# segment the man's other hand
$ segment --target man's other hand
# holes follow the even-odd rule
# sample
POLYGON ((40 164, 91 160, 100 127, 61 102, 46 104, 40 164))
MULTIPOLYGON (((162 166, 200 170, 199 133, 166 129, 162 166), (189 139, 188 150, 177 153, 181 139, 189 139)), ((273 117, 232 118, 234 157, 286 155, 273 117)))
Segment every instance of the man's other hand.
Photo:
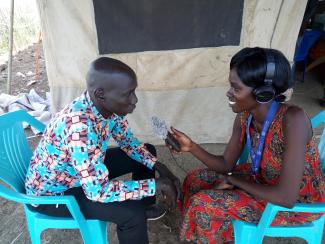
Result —
POLYGON ((175 187, 177 191, 177 196, 179 197, 181 190, 181 185, 180 181, 167 167, 167 166, 159 162, 156 162, 154 169, 158 172, 160 177, 163 178, 167 178, 171 180, 175 187))
POLYGON ((171 202, 171 207, 175 208, 176 207, 177 195, 177 191, 175 186, 172 181, 169 178, 161 177, 157 179, 156 180, 156 191, 161 191, 163 195, 169 198, 171 202))

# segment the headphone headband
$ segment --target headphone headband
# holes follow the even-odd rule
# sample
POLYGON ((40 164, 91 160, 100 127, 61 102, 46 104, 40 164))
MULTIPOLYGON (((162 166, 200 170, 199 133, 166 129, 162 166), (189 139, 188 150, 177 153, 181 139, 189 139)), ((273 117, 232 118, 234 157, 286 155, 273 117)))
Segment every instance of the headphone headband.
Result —
POLYGON ((264 81, 264 85, 260 87, 254 89, 253 92, 255 95, 257 102, 262 103, 267 103, 273 100, 275 96, 275 91, 272 85, 275 73, 275 60, 273 55, 265 50, 266 60, 266 71, 264 81))
POLYGON ((266 62, 267 60, 266 69, 266 73, 264 81, 265 86, 266 85, 272 85, 273 77, 274 79, 275 69, 275 62, 274 57, 273 55, 268 53, 269 52, 265 52, 266 56, 266 62))

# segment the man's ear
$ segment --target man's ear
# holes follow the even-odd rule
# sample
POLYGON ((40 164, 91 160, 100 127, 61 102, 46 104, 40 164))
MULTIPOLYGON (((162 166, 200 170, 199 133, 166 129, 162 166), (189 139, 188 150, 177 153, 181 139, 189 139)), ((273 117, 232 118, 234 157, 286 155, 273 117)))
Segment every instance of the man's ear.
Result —
POLYGON ((97 100, 104 100, 104 90, 101 88, 96 88, 94 92, 94 95, 97 100))

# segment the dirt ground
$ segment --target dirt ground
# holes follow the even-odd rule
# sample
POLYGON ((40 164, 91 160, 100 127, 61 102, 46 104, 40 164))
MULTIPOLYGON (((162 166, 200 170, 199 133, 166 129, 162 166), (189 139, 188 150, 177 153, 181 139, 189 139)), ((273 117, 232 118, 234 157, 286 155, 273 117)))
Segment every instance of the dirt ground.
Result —
MULTIPOLYGON (((25 92, 29 92, 33 87, 41 96, 45 98, 45 92, 49 92, 49 87, 47 78, 44 58, 41 44, 35 44, 18 53, 14 56, 13 63, 12 95, 25 92), (36 81, 32 84, 28 84, 32 81, 36 81)), ((1 221, 0 230, 0 244, 26 243, 30 243, 30 241, 22 206, 7 200, 0 198, 0 217, 1 221)), ((163 218, 157 221, 148 222, 149 235, 150 243, 157 244, 155 243, 168 244, 182 243, 178 237, 178 230, 180 223, 180 213, 175 210, 170 212, 163 218)), ((321 87, 317 81, 311 82, 308 81, 303 84, 297 84, 296 94, 293 100, 304 107, 308 113, 312 116, 324 108, 319 106, 318 100, 323 96, 321 87)), ((164 162, 172 162, 168 165, 174 173, 182 180, 185 176, 186 172, 195 167, 203 167, 200 163, 188 154, 180 156, 176 156, 177 163, 176 165, 168 150, 160 145, 157 149, 159 158, 164 162), (182 170, 178 165, 183 165, 182 170)), ((79 232, 75 230, 46 230, 42 236, 42 243, 82 243, 79 232)), ((281 243, 285 244, 294 243, 298 244, 306 242, 297 238, 265 238, 263 243, 268 244, 281 243)), ((6 93, 6 87, 7 71, 6 64, 0 64, 0 93, 6 93)), ((202 146, 212 153, 221 153, 226 145, 222 144, 206 144, 202 146)), ((114 224, 110 224, 109 233, 109 239, 112 244, 118 243, 114 224)), ((37 142, 34 138, 31 142, 34 147, 37 142)), ((320 131, 316 134, 320 135, 320 131)))
MULTIPOLYGON (((44 98, 45 98, 45 93, 50 91, 47 78, 45 63, 42 47, 42 43, 37 43, 28 47, 28 48, 18 52, 13 58, 12 69, 12 78, 13 78, 11 86, 12 91, 12 95, 16 95, 20 93, 28 93, 30 89, 34 88, 36 92, 44 98), (36 82, 32 84, 28 84, 32 81, 36 82)), ((0 93, 7 93, 6 89, 7 83, 7 64, 0 64, 0 93)))

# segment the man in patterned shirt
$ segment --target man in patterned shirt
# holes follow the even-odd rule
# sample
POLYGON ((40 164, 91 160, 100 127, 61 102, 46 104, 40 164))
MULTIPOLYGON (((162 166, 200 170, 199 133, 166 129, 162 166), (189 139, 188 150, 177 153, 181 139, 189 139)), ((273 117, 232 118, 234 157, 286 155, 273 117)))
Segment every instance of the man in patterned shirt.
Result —
MULTIPOLYGON (((87 91, 68 105, 60 112, 55 115, 47 127, 41 140, 33 155, 27 174, 25 183, 27 195, 73 195, 77 200, 82 211, 86 218, 113 222, 117 224, 117 232, 120 243, 148 243, 147 224, 147 219, 159 217, 166 211, 160 205, 154 204, 156 192, 161 191, 175 202, 180 181, 170 172, 166 166, 157 161, 155 149, 152 145, 140 143, 133 135, 124 116, 133 111, 138 100, 135 93, 137 82, 136 74, 129 66, 117 60, 105 57, 101 57, 92 62, 86 78, 87 84, 87 91), (132 180, 126 181, 113 179, 113 178, 132 172, 132 180), (108 142, 111 137, 118 143, 119 148, 108 148, 108 142), (159 178, 155 179, 155 169, 159 174, 159 178)), ((63 205, 38 205, 40 206, 29 206, 39 212, 55 216, 70 216, 69 210, 63 205)))

